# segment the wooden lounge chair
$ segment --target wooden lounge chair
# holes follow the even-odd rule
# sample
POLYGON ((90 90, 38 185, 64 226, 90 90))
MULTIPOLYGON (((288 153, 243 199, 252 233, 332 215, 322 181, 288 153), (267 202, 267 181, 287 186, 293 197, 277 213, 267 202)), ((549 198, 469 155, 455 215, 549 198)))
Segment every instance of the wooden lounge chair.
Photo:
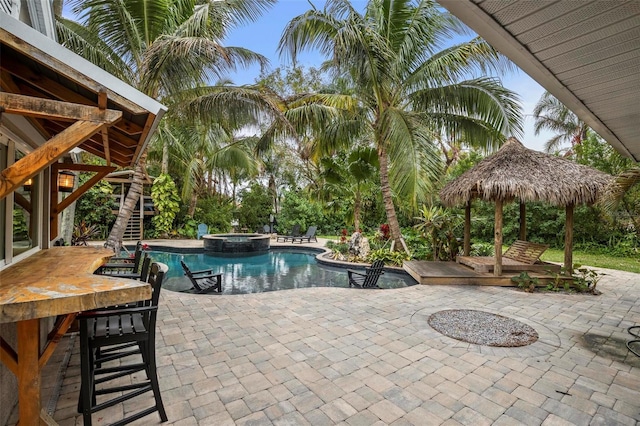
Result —
POLYGON ((215 274, 212 269, 196 271, 191 271, 189 267, 181 260, 181 265, 185 272, 185 274, 191 282, 196 293, 202 294, 203 293, 222 293, 222 274, 220 273, 215 274))
POLYGON ((365 268, 365 273, 353 270, 348 270, 349 285, 354 287, 363 288, 378 288, 377 283, 379 277, 383 274, 384 260, 375 260, 370 267, 365 268))
POLYGON ((317 230, 317 226, 310 226, 307 230, 305 234, 305 235, 297 237, 292 237, 291 241, 294 243, 297 242, 301 243, 306 241, 310 243, 313 238, 313 241, 317 242, 317 239, 315 235, 317 230))
MULTIPOLYGON (((540 269, 541 272, 549 267, 537 268, 532 267, 548 247, 548 245, 529 242, 520 240, 516 240, 503 254, 503 271, 519 271, 540 269)), ((471 267, 477 272, 484 273, 493 271, 495 259, 493 256, 457 256, 457 262, 471 267)))
POLYGON ((276 241, 278 242, 283 241, 281 242, 286 242, 289 240, 293 241, 293 237, 294 238, 300 237, 300 225, 298 224, 294 224, 292 231, 290 235, 285 235, 277 236, 276 241))

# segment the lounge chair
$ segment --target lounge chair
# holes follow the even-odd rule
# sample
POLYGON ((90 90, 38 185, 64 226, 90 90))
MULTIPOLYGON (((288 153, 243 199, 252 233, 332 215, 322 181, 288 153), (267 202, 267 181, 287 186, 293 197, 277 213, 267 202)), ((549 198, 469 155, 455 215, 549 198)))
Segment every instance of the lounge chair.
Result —
POLYGON ((349 285, 360 288, 378 288, 377 283, 379 277, 383 274, 384 260, 375 260, 370 267, 365 268, 365 273, 353 270, 348 270, 349 285))
POLYGON ((197 232, 197 238, 198 240, 202 238, 203 236, 208 234, 209 233, 208 229, 208 225, 204 224, 205 223, 201 223, 198 225, 197 232))
POLYGON ((301 243, 305 241, 310 243, 311 241, 312 240, 316 242, 317 242, 317 239, 315 235, 317 230, 317 226, 310 226, 307 230, 305 234, 305 235, 297 237, 292 237, 292 241, 293 243, 297 242, 301 243))
MULTIPOLYGON (((502 267, 503 271, 523 271, 530 270, 534 271, 538 270, 543 271, 547 269, 554 269, 554 265, 534 265, 548 247, 547 245, 529 242, 520 240, 516 240, 502 255, 502 267)), ((475 272, 486 273, 493 271, 495 260, 494 256, 457 256, 456 261, 459 263, 473 268, 475 272)))
POLYGON ((277 236, 276 241, 278 242, 282 241, 283 242, 287 242, 288 240, 292 240, 293 242, 293 238, 301 237, 300 236, 300 225, 298 224, 294 224, 292 231, 290 235, 287 235, 277 236))
POLYGON ((222 277, 221 273, 214 274, 212 269, 196 271, 191 271, 189 267, 181 260, 181 264, 186 276, 188 277, 191 282, 196 293, 202 294, 203 293, 222 293, 222 285, 221 281, 222 277))

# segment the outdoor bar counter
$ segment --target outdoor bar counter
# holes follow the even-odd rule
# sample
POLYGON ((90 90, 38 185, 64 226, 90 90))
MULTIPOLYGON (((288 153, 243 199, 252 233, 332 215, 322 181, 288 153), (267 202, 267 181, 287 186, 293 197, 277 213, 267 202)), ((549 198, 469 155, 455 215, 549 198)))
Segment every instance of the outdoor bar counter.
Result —
POLYGON ((57 344, 72 323, 79 312, 122 303, 148 299, 151 295, 151 287, 146 283, 140 281, 103 276, 92 273, 114 255, 112 250, 93 247, 55 247, 43 250, 0 271, 0 323, 17 322, 17 351, 0 337, 0 360, 16 375, 18 384, 19 416, 21 425, 51 424, 52 420, 43 412, 41 417, 40 400, 41 371, 52 354, 57 344), (40 351, 40 318, 58 317, 53 330, 49 334, 44 348, 40 351))

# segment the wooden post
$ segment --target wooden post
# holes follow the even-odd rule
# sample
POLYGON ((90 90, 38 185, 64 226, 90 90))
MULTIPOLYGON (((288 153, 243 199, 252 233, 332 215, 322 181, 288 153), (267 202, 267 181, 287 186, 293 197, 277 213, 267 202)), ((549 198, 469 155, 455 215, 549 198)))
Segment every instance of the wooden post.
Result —
POLYGON ((19 414, 20 424, 29 425, 36 425, 40 424, 40 394, 41 382, 39 363, 39 338, 40 320, 36 318, 17 322, 17 336, 18 358, 17 373, 18 371, 18 388, 19 414))
POLYGON ((526 241, 526 205, 525 203, 521 201, 519 206, 520 208, 520 219, 519 226, 520 224, 519 235, 519 239, 523 241, 526 241))
POLYGON ((503 223, 503 204, 502 200, 496 200, 494 233, 495 255, 494 276, 502 276, 502 251, 503 237, 502 233, 503 223))
POLYGON ((570 204, 566 206, 565 235, 565 241, 564 245, 565 247, 564 260, 565 272, 567 275, 571 275, 573 267, 572 254, 573 224, 574 205, 570 204))
POLYGON ((463 250, 464 256, 470 256, 470 250, 471 244, 470 240, 471 222, 471 200, 468 200, 465 206, 465 212, 464 235, 464 243, 463 250))

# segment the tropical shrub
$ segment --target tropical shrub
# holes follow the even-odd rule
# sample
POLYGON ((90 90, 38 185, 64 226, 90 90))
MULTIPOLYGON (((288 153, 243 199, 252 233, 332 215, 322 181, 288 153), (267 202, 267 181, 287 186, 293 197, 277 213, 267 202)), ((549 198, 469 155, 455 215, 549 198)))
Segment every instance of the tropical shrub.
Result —
POLYGON ((180 210, 180 200, 176 185, 172 179, 168 174, 160 174, 154 181, 151 190, 151 194, 156 213, 152 220, 153 224, 158 235, 167 235, 172 231, 174 219, 180 210))
POLYGON ((402 266, 403 262, 406 261, 411 260, 411 256, 407 253, 403 251, 391 251, 387 248, 380 248, 382 249, 372 250, 368 256, 367 261, 372 263, 377 260, 383 260, 387 265, 391 265, 402 266))
POLYGON ((227 233, 231 228, 231 223, 233 216, 234 207, 231 199, 226 197, 221 197, 215 196, 213 197, 202 198, 198 200, 197 205, 193 219, 198 223, 205 223, 209 228, 209 233, 227 233))
POLYGON ((269 224, 269 217, 272 213, 273 205, 272 196, 265 187, 258 183, 252 183, 250 187, 240 192, 241 204, 236 213, 236 219, 238 220, 240 228, 246 228, 251 231, 261 229, 264 225, 269 224))
MULTIPOLYGON (((82 195, 79 198, 76 202, 75 219, 75 224, 78 225, 83 221, 94 226, 97 232, 94 234, 96 238, 106 239, 110 228, 113 224, 116 217, 113 211, 118 209, 119 207, 112 196, 113 192, 113 186, 105 181, 101 180, 82 195)), ((94 174, 90 173, 80 173, 79 178, 79 184, 82 185, 94 174)))
MULTIPOLYGON (((294 224, 299 224, 303 232, 310 226, 318 226, 318 229, 324 230, 326 225, 322 209, 320 204, 305 197, 299 192, 291 191, 284 194, 281 204, 280 212, 278 216, 278 230, 282 229, 287 230, 292 229, 294 224)), ((340 224, 338 230, 344 227, 340 224)), ((333 231, 337 234, 339 232, 333 231)))
POLYGON ((413 227, 430 243, 432 251, 432 260, 454 260, 459 250, 458 236, 464 223, 462 216, 453 211, 437 206, 426 207, 424 204, 420 210, 420 216, 414 219, 419 222, 413 227))

